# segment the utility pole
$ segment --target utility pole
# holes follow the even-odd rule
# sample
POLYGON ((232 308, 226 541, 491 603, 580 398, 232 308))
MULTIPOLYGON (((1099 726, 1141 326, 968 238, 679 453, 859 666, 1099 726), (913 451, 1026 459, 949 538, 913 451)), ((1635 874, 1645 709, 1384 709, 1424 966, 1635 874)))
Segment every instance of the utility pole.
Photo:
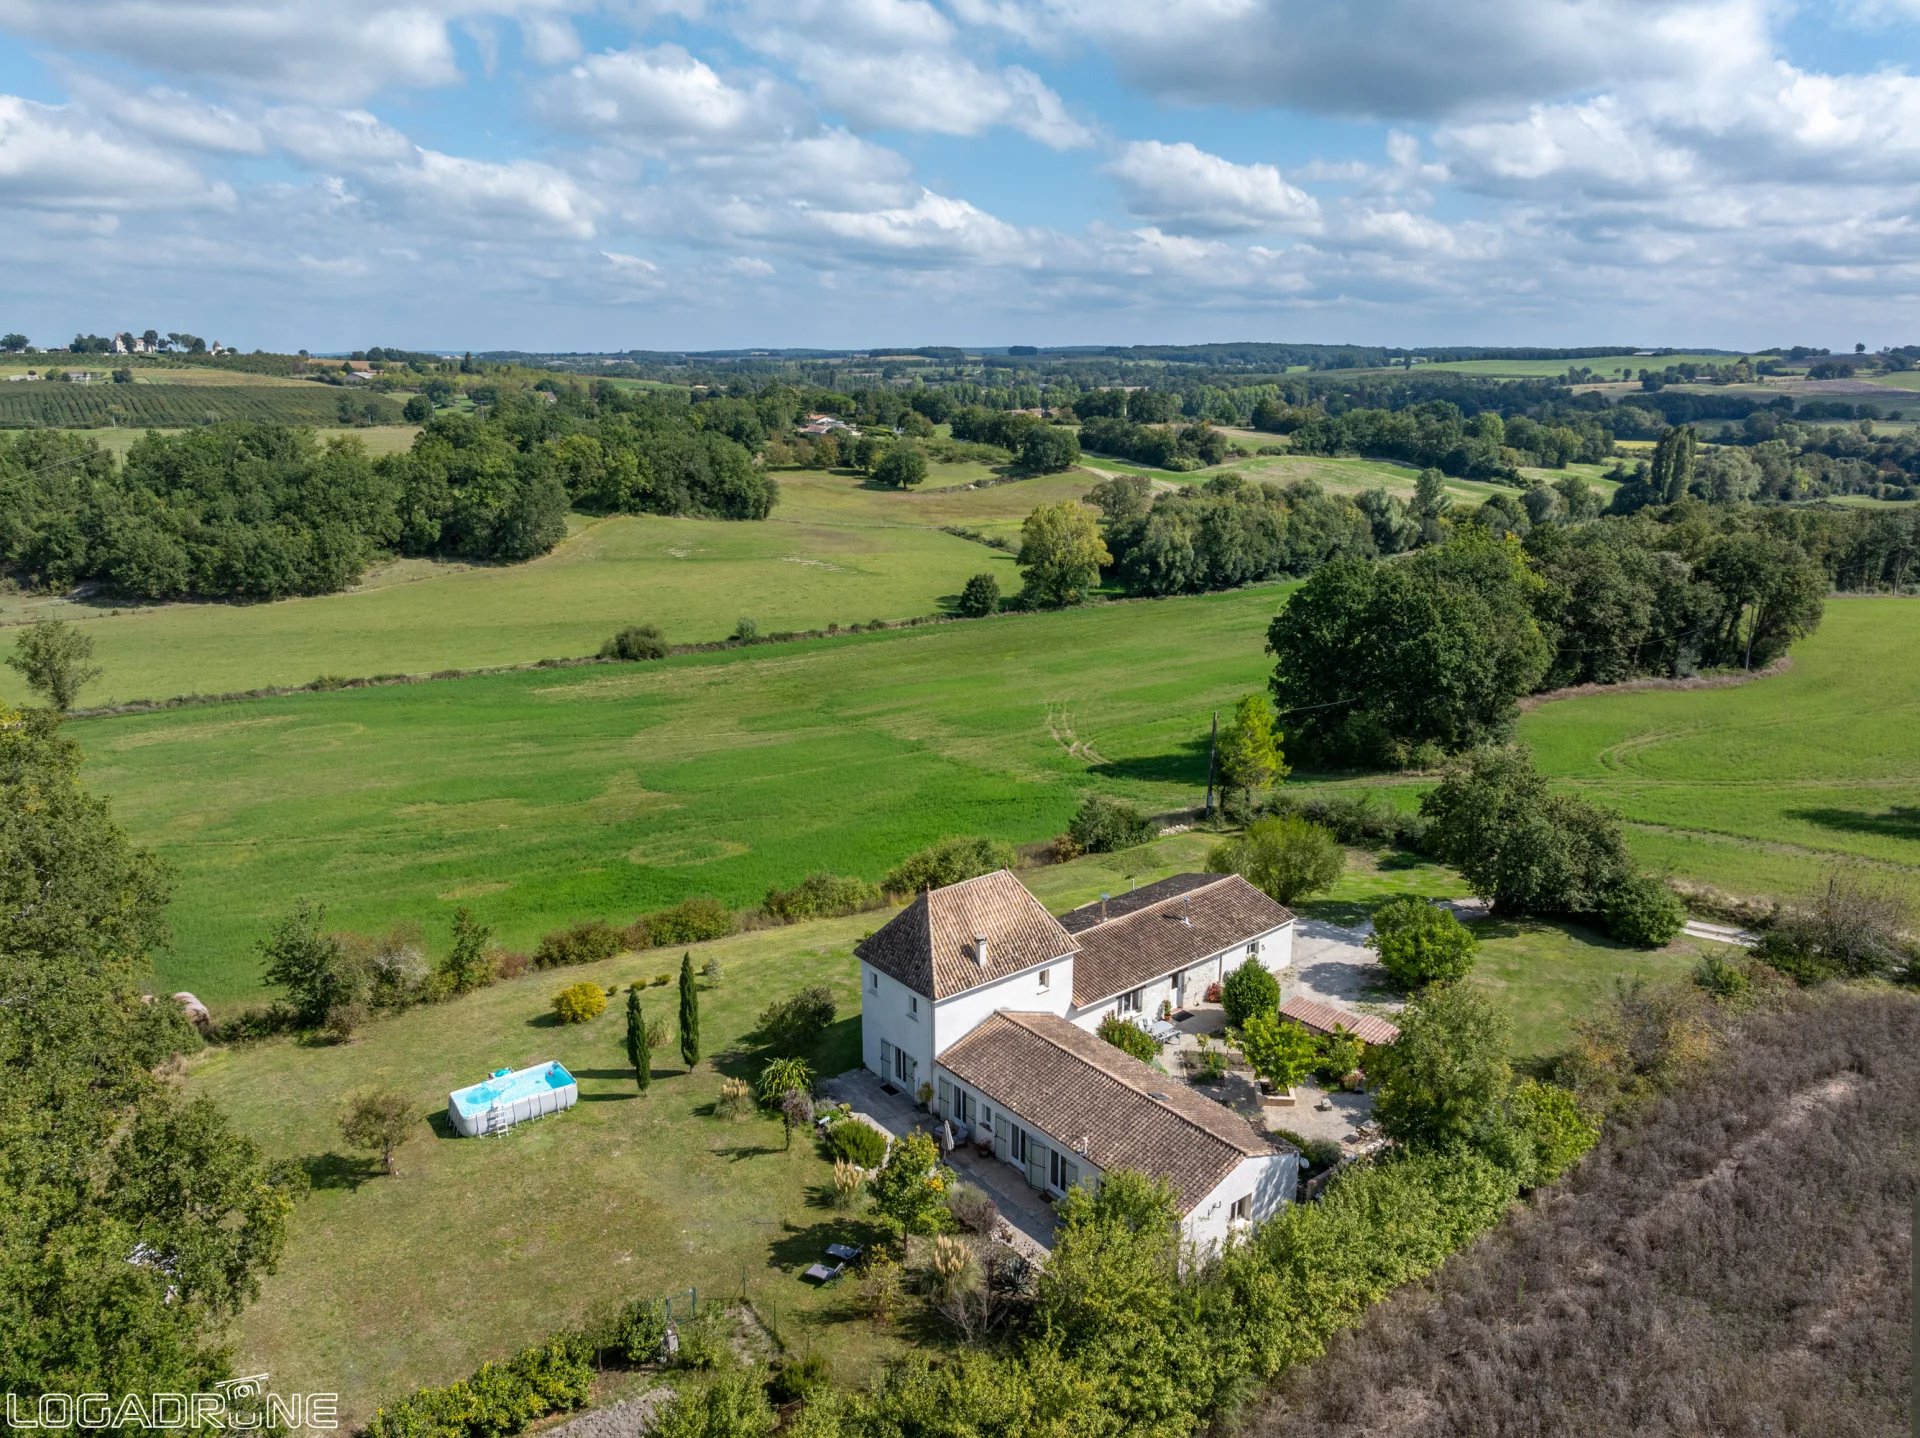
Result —
POLYGON ((1212 712, 1212 729, 1210 738, 1207 789, 1203 812, 1203 817, 1211 817, 1213 806, 1213 797, 1216 767, 1218 724, 1217 710, 1212 712))

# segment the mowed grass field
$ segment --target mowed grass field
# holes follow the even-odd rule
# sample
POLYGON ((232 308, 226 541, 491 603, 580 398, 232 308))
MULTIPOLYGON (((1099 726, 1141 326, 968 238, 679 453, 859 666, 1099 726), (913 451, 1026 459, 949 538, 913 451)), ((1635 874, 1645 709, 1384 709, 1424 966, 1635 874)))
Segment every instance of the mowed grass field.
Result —
MULTIPOLYGON (((576 519, 573 533, 555 552, 524 564, 492 567, 407 560, 384 566, 353 592, 252 605, 192 604, 124 608, 31 595, 0 596, 0 626, 48 615, 77 622, 93 637, 103 677, 84 694, 89 704, 304 684, 324 675, 358 676, 504 665, 593 653, 619 627, 644 622, 658 623, 674 643, 724 640, 744 615, 772 633, 938 613, 976 572, 995 573, 1004 593, 1016 591, 1020 579, 1009 554, 939 532, 938 526, 988 520, 1012 533, 1035 503, 1086 491, 1090 477, 908 495, 866 489, 851 475, 783 477, 784 502, 770 522, 721 522, 653 516, 576 519)), ((17 674, 0 669, 0 698, 24 698, 17 674)))
POLYGON ((981 833, 1030 842, 1060 833, 1084 789, 1106 788, 1166 809, 1198 801, 1205 781, 1204 735, 1210 714, 1266 682, 1262 637, 1286 585, 1218 595, 1120 604, 608 666, 299 695, 73 723, 91 785, 112 798, 119 820, 175 867, 174 946, 160 961, 161 983, 219 1002, 259 996, 252 945, 297 896, 325 902, 331 925, 367 930, 416 919, 437 949, 454 908, 465 903, 517 948, 565 921, 631 915, 701 893, 745 906, 819 868, 877 879, 909 852, 948 834, 981 833))
MULTIPOLYGON (((316 432, 323 441, 337 437, 357 439, 374 456, 402 452, 410 448, 421 427, 415 425, 402 424, 358 427, 337 427, 315 426, 316 432)), ((145 428, 114 427, 69 430, 92 440, 101 447, 123 457, 136 441, 150 431, 145 428)))
POLYGON ((1629 368, 1636 377, 1643 368, 1657 372, 1683 363, 1723 365, 1733 363, 1743 356, 1734 354, 1693 353, 1650 355, 1613 355, 1576 359, 1487 359, 1416 364, 1412 372, 1447 372, 1502 379, 1554 378, 1564 375, 1569 368, 1585 367, 1603 375, 1615 375, 1623 368, 1629 368))
POLYGON ((1637 854, 1659 867, 1745 895, 1794 894, 1814 884, 1835 862, 1857 859, 1920 896, 1920 602, 1885 598, 1831 600, 1819 633, 1795 646, 1789 671, 1734 688, 1606 694, 1546 704, 1523 717, 1519 732, 1555 779, 1618 809, 1629 821, 1629 837, 1637 854))
MULTIPOLYGON (((285 1260, 238 1325, 235 1356, 246 1371, 270 1370, 285 1390, 338 1389, 348 1420, 363 1420, 378 1402, 419 1384, 450 1381, 625 1297, 699 1291, 704 1302, 747 1296, 790 1352, 825 1354, 841 1381, 857 1381, 900 1348, 906 1336, 850 1314, 845 1294, 805 1284, 798 1273, 832 1242, 870 1239, 862 1218, 823 1207, 831 1167, 804 1137, 786 1151, 778 1122, 762 1116, 726 1124, 710 1114, 721 1077, 755 1071, 746 1036, 759 1009, 811 982, 829 986, 839 1004, 838 1020, 808 1057, 820 1074, 858 1065, 858 976, 851 946, 887 916, 871 914, 731 937, 693 950, 696 966, 716 958, 721 975, 702 990, 703 1062, 687 1075, 672 1044, 656 1055, 651 1091, 638 1096, 621 1054, 624 996, 589 1024, 562 1028, 546 1020, 550 994, 575 980, 621 986, 675 971, 679 953, 655 951, 506 982, 462 999, 372 1024, 347 1046, 280 1040, 200 1055, 188 1074, 189 1091, 210 1095, 272 1155, 301 1161, 316 1182, 295 1213, 285 1260), (447 1092, 498 1067, 555 1059, 568 1065, 583 1095, 576 1109, 485 1142, 451 1138, 443 1117, 447 1092), (345 1153, 331 1122, 347 1095, 370 1084, 397 1090, 415 1105, 416 1125, 399 1154, 400 1178, 381 1177, 367 1157, 345 1153)), ((1620 950, 1575 927, 1488 924, 1473 978, 1515 1011, 1514 1057, 1531 1059, 1566 1048, 1572 1025, 1621 976, 1683 974, 1698 949, 1688 942, 1651 954, 1620 950)), ((1120 853, 1027 871, 1022 878, 1055 913, 1125 886, 1200 867, 1214 836, 1190 832, 1120 853)), ((1459 876, 1429 864, 1383 866, 1354 854, 1347 875, 1308 912, 1350 922, 1391 893, 1462 894, 1459 876)), ((672 1022, 676 990, 669 984, 645 989, 646 1012, 672 1022)))

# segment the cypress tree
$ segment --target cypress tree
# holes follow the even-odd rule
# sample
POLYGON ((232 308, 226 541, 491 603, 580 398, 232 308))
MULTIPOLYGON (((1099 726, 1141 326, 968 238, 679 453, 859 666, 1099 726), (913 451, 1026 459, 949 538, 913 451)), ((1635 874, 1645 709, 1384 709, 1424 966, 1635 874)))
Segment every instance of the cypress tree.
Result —
POLYGON ((651 1052, 646 1041, 646 1033, 640 995, 637 987, 630 987, 627 998, 625 1046, 630 1062, 634 1069, 637 1088, 644 1093, 650 1086, 651 1052))
POLYGON ((698 1063, 700 1052, 698 998, 690 951, 683 955, 679 979, 679 994, 680 1048, 682 1057, 689 1071, 698 1063))

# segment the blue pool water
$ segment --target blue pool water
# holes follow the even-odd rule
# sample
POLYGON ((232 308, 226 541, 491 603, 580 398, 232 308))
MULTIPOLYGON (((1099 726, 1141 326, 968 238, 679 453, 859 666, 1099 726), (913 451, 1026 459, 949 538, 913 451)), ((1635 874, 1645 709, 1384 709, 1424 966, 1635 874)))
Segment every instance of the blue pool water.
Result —
POLYGON ((453 1092, 449 1097, 462 1115, 471 1116, 483 1115, 496 1102, 510 1103, 546 1090, 563 1089, 576 1081, 560 1062, 555 1061, 495 1077, 453 1092))

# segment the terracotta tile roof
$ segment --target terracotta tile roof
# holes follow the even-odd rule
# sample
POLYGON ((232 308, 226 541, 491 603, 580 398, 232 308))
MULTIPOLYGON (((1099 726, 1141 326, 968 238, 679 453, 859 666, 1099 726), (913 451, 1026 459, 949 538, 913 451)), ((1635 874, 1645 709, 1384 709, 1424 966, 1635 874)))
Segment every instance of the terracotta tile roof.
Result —
POLYGON ((1297 996, 1282 1002, 1279 1011, 1281 1015, 1319 1033, 1331 1033, 1336 1026, 1343 1027, 1355 1037, 1368 1044, 1383 1045, 1395 1042, 1400 1032, 1397 1026, 1386 1020, 1370 1015, 1354 1013, 1331 1004, 1297 996))
POLYGON ((1099 902, 1063 915, 1060 923, 1080 943, 1074 964, 1074 1005, 1085 1007, 1246 943, 1293 920, 1294 914, 1238 875, 1182 874, 1108 901, 1106 922, 1101 922, 1099 902))
POLYGON ((1235 1112, 1200 1095, 1179 1080, 1149 1067, 1067 1020, 1051 1014, 1000 1011, 937 1056, 936 1063, 1028 1123, 1080 1151, 1102 1171, 1126 1167, 1171 1181, 1185 1215, 1246 1157, 1291 1153, 1293 1148, 1264 1137, 1235 1112))
POLYGON ((1076 941, 1012 873, 1002 870, 925 893, 855 948, 856 956, 922 995, 939 1000, 1075 952, 1076 941), (979 962, 977 939, 986 939, 986 964, 979 962))

